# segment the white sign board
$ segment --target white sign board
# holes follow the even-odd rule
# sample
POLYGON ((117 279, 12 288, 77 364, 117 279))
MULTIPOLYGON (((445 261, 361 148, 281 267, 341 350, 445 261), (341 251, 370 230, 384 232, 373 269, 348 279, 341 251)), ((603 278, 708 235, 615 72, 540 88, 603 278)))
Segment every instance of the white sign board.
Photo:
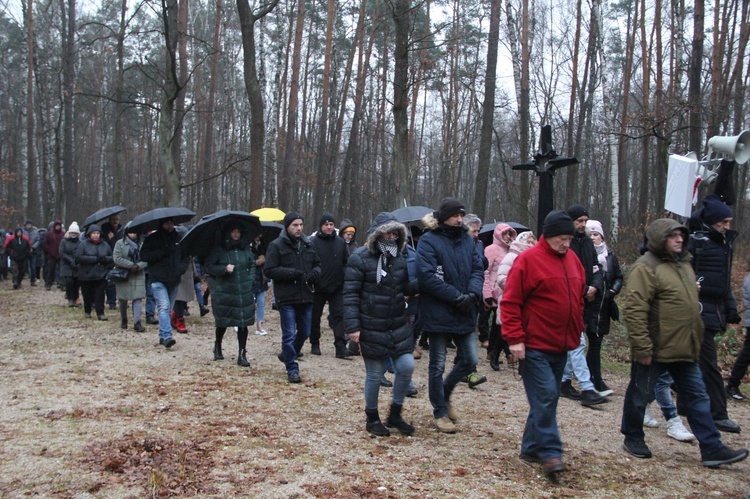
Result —
POLYGON ((667 181, 665 201, 665 209, 678 215, 686 217, 690 217, 696 182, 696 171, 698 167, 698 161, 688 157, 673 154, 669 156, 667 181))

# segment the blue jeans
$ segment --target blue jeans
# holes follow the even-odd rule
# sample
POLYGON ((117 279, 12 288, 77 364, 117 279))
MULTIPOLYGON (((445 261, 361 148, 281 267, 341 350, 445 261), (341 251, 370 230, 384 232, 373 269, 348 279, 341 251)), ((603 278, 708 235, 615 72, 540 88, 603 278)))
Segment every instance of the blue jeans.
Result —
POLYGON ((146 299, 145 312, 147 318, 153 318, 156 314, 156 305, 153 293, 151 287, 151 282, 147 274, 146 277, 146 299))
POLYGON ((369 410, 378 410, 378 397, 380 389, 380 382, 382 376, 389 366, 393 363, 395 375, 393 386, 392 402, 396 404, 403 405, 404 399, 410 384, 414 368, 414 360, 412 352, 395 357, 383 359, 377 359, 364 357, 364 361, 366 370, 366 375, 364 388, 365 408, 369 410))
POLYGON ((202 283, 198 282, 194 284, 196 299, 200 307, 203 307, 204 305, 202 287, 201 289, 201 284, 202 283))
POLYGON ((172 286, 168 286, 160 282, 151 282, 151 289, 155 299, 158 316, 159 326, 159 338, 166 341, 172 337, 172 332, 170 316, 176 297, 179 283, 172 286))
POLYGON ((579 387, 581 391, 594 390, 594 386, 591 380, 585 354, 586 344, 586 337, 584 333, 581 333, 581 341, 579 347, 573 350, 568 352, 568 359, 564 371, 562 379, 564 381, 571 380, 573 374, 578 381, 579 387))
POLYGON ((310 333, 312 313, 312 303, 307 304, 279 305, 280 323, 282 331, 282 348, 281 357, 286 367, 287 373, 299 372, 299 366, 296 360, 297 355, 310 333))
POLYGON ((256 303, 256 323, 257 327, 261 327, 260 323, 264 322, 266 295, 267 291, 261 291, 255 295, 256 303))
POLYGON ((631 366, 631 379, 625 394, 621 427, 621 433, 628 439, 644 441, 644 433, 642 424, 646 405, 654 390, 654 386, 663 373, 668 372, 674 380, 678 396, 683 402, 690 427, 699 442, 702 456, 721 450, 724 446, 720 439, 720 435, 713 422, 710 403, 703 381, 701 370, 697 363, 687 362, 662 363, 653 362, 649 367, 634 361, 631 366))
POLYGON ((664 372, 657 380, 654 389, 654 396, 666 420, 669 420, 677 416, 677 411, 671 392, 671 387, 673 380, 669 372, 664 372))
POLYGON ((536 456, 543 461, 552 458, 562 457, 563 449, 557 423, 557 409, 561 382, 564 368, 569 356, 565 353, 550 353, 527 349, 524 360, 519 361, 519 368, 530 407, 522 439, 521 452, 531 456, 536 456))
POLYGON ((428 371, 428 388, 430 401, 433 407, 433 414, 436 420, 447 416, 447 403, 455 387, 461 378, 473 372, 478 361, 476 338, 476 334, 473 332, 468 334, 461 334, 429 333, 429 347, 430 355, 428 371), (457 350, 457 361, 448 375, 443 379, 446 357, 446 343, 452 338, 457 350))

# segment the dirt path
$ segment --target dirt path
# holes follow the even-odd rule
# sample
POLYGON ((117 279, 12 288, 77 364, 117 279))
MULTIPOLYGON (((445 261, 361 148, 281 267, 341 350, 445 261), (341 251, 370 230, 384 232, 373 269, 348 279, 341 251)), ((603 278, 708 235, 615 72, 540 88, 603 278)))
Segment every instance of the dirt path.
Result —
MULTIPOLYGON (((527 406, 522 384, 506 366, 494 373, 483 358, 479 368, 490 380, 473 391, 462 385, 454 395, 461 417, 459 434, 445 435, 434 431, 427 391, 427 355, 417 362, 415 380, 420 395, 405 402, 404 417, 418 428, 413 437, 370 438, 364 430, 363 395, 364 368, 361 359, 350 361, 334 359, 331 330, 325 330, 321 358, 306 353, 301 362, 302 385, 290 385, 276 356, 280 343, 277 312, 267 311, 269 337, 250 336, 248 348, 251 369, 236 366, 236 341, 230 333, 224 341, 225 362, 212 361, 213 316, 187 318, 189 334, 177 336, 177 345, 168 351, 158 345, 156 326, 149 326, 146 334, 120 330, 116 312, 108 310, 109 322, 85 320, 81 309, 67 309, 61 292, 27 287, 15 292, 8 281, 0 282, 0 398, 0 495, 5 498, 32 495, 67 497, 219 496, 288 497, 744 497, 750 493, 750 460, 718 471, 700 466, 698 444, 679 443, 667 437, 665 428, 647 429, 647 441, 656 457, 648 460, 632 459, 622 451, 619 424, 627 365, 619 365, 608 378, 616 392, 610 403, 591 410, 566 400, 560 401, 559 420, 569 469, 555 484, 542 476, 538 468, 517 459, 527 406)), ((743 435, 724 435, 724 441, 732 447, 749 446, 750 403, 730 403, 730 416, 744 427, 743 435)), ((390 390, 383 389, 380 412, 387 412, 390 390)))

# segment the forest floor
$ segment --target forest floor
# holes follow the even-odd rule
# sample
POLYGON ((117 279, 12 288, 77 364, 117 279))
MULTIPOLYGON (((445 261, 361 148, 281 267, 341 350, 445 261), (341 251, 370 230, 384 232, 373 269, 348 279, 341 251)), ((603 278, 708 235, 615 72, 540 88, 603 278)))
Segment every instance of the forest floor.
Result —
MULTIPOLYGON (((461 497, 744 497, 750 493, 750 460, 716 470, 702 467, 697 443, 681 443, 667 437, 663 417, 661 428, 645 429, 653 459, 636 459, 623 452, 619 424, 628 369, 627 362, 610 358, 606 363, 607 381, 615 390, 610 403, 591 409, 561 398, 558 416, 568 470, 553 481, 517 457, 528 408, 520 378, 506 365, 493 373, 481 351, 479 369, 490 381, 472 390, 461 384, 453 398, 460 413, 459 432, 450 436, 436 431, 427 394, 427 355, 416 361, 415 382, 420 395, 405 402, 404 417, 416 427, 415 435, 372 438, 364 430, 363 395, 364 368, 361 358, 342 360, 334 358, 331 330, 323 329, 322 356, 311 356, 307 344, 301 362, 302 384, 288 385, 283 367, 275 357, 281 346, 277 312, 267 309, 268 337, 251 335, 248 345, 250 368, 236 366, 236 340, 231 332, 224 340, 225 361, 213 361, 213 316, 199 317, 193 302, 186 335, 176 335, 177 343, 170 351, 158 345, 157 326, 147 326, 146 334, 120 329, 117 311, 108 311, 109 322, 84 319, 81 308, 68 308, 61 291, 27 286, 15 292, 8 280, 0 283, 0 497, 155 497, 162 496, 299 498, 319 497, 436 498, 461 497)), ((733 447, 749 446, 750 404, 730 401, 730 416, 744 428, 742 435, 723 434, 724 442, 733 447)), ((390 388, 381 391, 381 414, 388 412, 390 388)))

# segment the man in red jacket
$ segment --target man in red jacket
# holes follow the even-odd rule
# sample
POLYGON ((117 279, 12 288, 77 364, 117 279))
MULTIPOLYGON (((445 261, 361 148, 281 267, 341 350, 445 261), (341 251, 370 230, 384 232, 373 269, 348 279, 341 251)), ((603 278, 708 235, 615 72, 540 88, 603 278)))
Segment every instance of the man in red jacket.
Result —
POLYGON ((544 473, 548 475, 565 471, 565 466, 562 460, 562 444, 559 434, 556 417, 557 405, 560 393, 560 384, 568 353, 580 344, 580 334, 583 329, 583 311, 586 282, 584 270, 577 256, 568 249, 576 231, 572 220, 564 211, 556 210, 547 215, 543 224, 543 234, 537 245, 519 255, 509 273, 500 306, 503 336, 510 346, 511 353, 519 360, 519 366, 530 407, 523 435, 520 458, 528 462, 540 462, 544 473))

